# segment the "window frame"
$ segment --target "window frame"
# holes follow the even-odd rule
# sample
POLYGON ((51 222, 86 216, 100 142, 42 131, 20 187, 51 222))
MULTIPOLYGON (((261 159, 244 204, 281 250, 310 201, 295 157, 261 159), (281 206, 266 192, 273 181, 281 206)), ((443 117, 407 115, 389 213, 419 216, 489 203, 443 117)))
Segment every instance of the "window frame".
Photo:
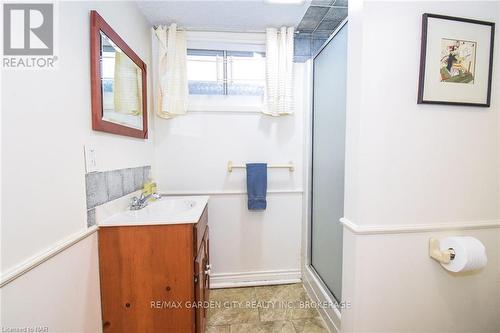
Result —
MULTIPOLYGON (((265 53, 256 51, 243 51, 221 50, 212 50, 190 49, 188 47, 187 53, 188 57, 191 56, 203 56, 202 52, 211 52, 213 56, 217 57, 218 56, 222 57, 221 72, 222 77, 219 81, 219 72, 217 68, 216 83, 217 84, 222 84, 222 94, 206 94, 209 96, 229 96, 240 95, 238 94, 230 94, 229 89, 230 85, 235 81, 234 77, 229 77, 233 70, 230 66, 230 57, 235 56, 231 53, 243 52, 256 54, 260 54, 262 57, 265 63, 265 53)), ((263 95, 252 95, 240 94, 243 96, 259 96, 263 97, 263 95)), ((198 94, 189 94, 189 96, 194 95, 204 95, 202 94, 198 94)), ((264 76, 263 80, 265 81, 265 72, 264 76)), ((216 64, 218 68, 219 64, 216 64)), ((189 65, 189 59, 188 62, 189 65)))
MULTIPOLYGON (((225 53, 231 51, 237 51, 256 52, 265 54, 265 33, 238 33, 232 32, 186 31, 187 43, 187 48, 191 50, 224 51, 225 53)), ((264 86, 264 96, 238 95, 201 95, 192 94, 188 95, 188 112, 260 112, 264 109, 265 90, 264 86)), ((223 82, 227 78, 227 74, 224 73, 223 82)), ((223 83, 227 90, 227 82, 223 83)), ((225 70, 227 73, 227 64, 225 64, 225 70)))

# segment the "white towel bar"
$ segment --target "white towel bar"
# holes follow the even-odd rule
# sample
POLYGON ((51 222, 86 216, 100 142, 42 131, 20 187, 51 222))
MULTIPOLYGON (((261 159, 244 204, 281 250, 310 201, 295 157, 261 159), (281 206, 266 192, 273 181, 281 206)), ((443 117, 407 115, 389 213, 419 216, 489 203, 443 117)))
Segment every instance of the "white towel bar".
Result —
MULTIPOLYGON (((269 165, 266 167, 271 168, 285 168, 289 169, 290 172, 293 172, 295 170, 294 165, 292 161, 290 161, 289 164, 285 164, 281 165, 278 164, 274 165, 269 165)), ((233 168, 246 168, 246 165, 233 165, 233 162, 229 160, 227 166, 228 172, 232 172, 233 170, 233 168)))

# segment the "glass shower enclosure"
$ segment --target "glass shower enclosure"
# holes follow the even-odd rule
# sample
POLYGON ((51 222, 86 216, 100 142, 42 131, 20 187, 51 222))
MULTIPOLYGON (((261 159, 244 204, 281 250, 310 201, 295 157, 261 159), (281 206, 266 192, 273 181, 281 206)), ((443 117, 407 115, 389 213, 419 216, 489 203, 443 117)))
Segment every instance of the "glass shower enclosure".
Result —
POLYGON ((343 24, 313 59, 313 95, 312 138, 312 169, 310 195, 311 200, 310 233, 310 265, 327 288, 339 303, 342 298, 342 240, 343 228, 339 221, 344 213, 344 184, 346 113, 346 77, 347 55, 347 24, 343 24))

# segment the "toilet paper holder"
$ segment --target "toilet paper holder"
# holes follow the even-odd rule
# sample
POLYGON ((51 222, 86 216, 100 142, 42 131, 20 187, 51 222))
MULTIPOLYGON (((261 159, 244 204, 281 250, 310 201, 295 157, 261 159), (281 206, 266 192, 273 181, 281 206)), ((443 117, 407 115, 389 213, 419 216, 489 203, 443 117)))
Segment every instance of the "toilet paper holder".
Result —
POLYGON ((434 238, 430 238, 429 241, 429 256, 437 261, 441 263, 447 264, 451 262, 455 257, 455 252, 453 248, 449 248, 448 250, 441 250, 440 247, 440 243, 438 239, 434 238))

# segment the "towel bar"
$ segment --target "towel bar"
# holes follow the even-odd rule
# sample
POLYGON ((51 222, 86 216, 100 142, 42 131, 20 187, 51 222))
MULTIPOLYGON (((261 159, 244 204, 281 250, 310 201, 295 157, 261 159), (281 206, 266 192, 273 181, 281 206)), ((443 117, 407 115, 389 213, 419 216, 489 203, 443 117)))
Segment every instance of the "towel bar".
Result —
MULTIPOLYGON (((293 172, 295 169, 292 161, 290 161, 289 164, 277 165, 269 165, 266 167, 271 168, 285 168, 289 169, 290 172, 293 172)), ((232 161, 228 161, 227 168, 229 173, 233 171, 233 168, 246 168, 246 165, 233 165, 232 161)))

